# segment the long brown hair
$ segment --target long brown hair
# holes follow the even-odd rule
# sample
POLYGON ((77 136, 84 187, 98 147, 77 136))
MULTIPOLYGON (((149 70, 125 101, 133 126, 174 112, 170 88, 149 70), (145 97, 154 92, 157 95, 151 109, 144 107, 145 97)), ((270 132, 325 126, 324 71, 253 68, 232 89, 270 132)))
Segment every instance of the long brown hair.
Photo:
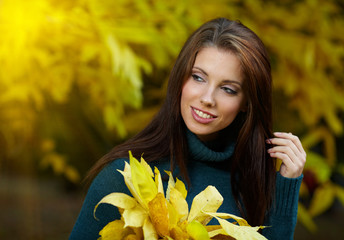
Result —
POLYGON ((115 159, 127 157, 130 149, 137 158, 143 153, 147 161, 157 160, 169 156, 172 169, 177 165, 184 177, 188 181, 186 165, 187 148, 185 130, 185 126, 180 111, 180 101, 183 84, 190 75, 197 54, 203 47, 216 47, 222 50, 230 51, 236 55, 240 62, 245 83, 243 88, 247 103, 247 111, 243 114, 239 114, 237 118, 241 118, 238 128, 238 134, 235 151, 231 163, 232 184, 233 193, 240 211, 250 224, 259 225, 263 223, 264 217, 272 203, 275 187, 275 163, 267 153, 266 139, 272 137, 272 117, 271 94, 272 85, 271 70, 267 53, 263 44, 256 34, 239 22, 222 18, 218 18, 204 24, 191 35, 184 45, 170 74, 166 98, 160 110, 147 127, 135 136, 124 143, 115 147, 95 164, 87 176, 91 179, 107 164, 115 159))

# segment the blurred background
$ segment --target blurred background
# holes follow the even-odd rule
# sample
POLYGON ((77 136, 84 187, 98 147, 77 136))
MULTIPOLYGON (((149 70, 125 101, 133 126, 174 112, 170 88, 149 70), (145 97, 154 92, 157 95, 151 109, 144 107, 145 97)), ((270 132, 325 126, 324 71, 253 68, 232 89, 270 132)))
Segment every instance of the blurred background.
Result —
POLYGON ((258 34, 266 45, 270 54, 274 80, 274 130, 292 132, 300 137, 308 155, 300 197, 298 223, 294 239, 344 239, 344 136, 344 2, 340 0, 201 0, 102 0, 0 0, 0 227, 0 239, 67 239, 81 207, 86 190, 82 182, 88 169, 103 155, 115 145, 123 141, 143 128, 160 106, 164 97, 166 82, 175 59, 188 35, 205 21, 220 16, 239 20, 258 34))

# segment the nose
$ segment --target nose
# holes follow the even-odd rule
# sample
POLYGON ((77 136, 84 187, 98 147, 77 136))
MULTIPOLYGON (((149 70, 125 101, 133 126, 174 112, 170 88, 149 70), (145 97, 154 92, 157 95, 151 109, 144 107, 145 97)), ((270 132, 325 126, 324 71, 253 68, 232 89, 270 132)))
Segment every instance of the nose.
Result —
POLYGON ((201 96, 200 100, 203 105, 209 107, 214 107, 216 102, 214 98, 214 92, 211 88, 207 88, 201 96))

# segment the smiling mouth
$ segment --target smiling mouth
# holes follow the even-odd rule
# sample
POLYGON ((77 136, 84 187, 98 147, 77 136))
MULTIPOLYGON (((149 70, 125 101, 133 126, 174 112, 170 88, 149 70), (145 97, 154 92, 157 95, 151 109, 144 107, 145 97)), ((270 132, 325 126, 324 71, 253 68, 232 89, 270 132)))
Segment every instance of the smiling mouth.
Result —
POLYGON ((206 119, 211 119, 216 117, 203 112, 200 110, 193 108, 194 112, 200 117, 206 119))

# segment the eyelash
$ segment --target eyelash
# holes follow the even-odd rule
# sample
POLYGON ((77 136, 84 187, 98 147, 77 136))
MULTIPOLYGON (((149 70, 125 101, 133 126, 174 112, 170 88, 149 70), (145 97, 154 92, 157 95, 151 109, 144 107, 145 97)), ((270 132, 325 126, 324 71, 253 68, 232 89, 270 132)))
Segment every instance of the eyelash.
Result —
POLYGON ((226 87, 221 87, 221 89, 222 89, 227 93, 232 95, 236 95, 237 93, 238 92, 230 88, 226 87))
MULTIPOLYGON (((237 93, 238 92, 230 88, 226 87, 221 87, 221 89, 225 91, 228 94, 232 95, 236 95, 237 93)), ((202 82, 204 81, 203 78, 202 78, 196 74, 192 74, 192 78, 196 81, 198 82, 202 82)))
POLYGON ((199 82, 204 81, 201 77, 195 74, 192 74, 192 78, 197 81, 199 82))

